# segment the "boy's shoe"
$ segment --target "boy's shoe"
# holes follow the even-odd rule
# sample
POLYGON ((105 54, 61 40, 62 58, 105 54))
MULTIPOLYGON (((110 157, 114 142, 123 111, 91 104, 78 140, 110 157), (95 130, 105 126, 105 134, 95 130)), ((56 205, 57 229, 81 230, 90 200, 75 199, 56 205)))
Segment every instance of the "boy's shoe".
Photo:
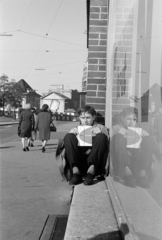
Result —
POLYGON ((76 185, 81 183, 82 182, 82 178, 80 174, 75 173, 75 175, 74 173, 70 181, 69 182, 70 185, 76 185))
POLYGON ((44 154, 45 150, 45 147, 42 147, 42 151, 44 154))
POLYGON ((150 186, 150 180, 147 172, 146 175, 147 176, 142 176, 138 177, 137 182, 138 186, 142 187, 143 188, 149 188, 150 186))
POLYGON ((128 175, 124 177, 125 185, 130 187, 134 188, 138 185, 136 185, 136 181, 133 177, 132 175, 128 175))
POLYGON ((87 173, 85 178, 84 183, 86 185, 93 185, 94 181, 93 182, 94 177, 95 176, 90 173, 87 173))

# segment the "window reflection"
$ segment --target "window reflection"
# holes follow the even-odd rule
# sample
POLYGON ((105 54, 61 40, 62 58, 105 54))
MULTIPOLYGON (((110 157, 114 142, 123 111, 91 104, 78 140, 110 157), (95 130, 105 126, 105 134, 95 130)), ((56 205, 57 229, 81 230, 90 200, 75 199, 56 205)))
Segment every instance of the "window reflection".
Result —
POLYGON ((162 1, 158 0, 114 0, 110 2, 110 21, 108 39, 108 63, 112 63, 108 67, 108 88, 111 87, 112 91, 110 99, 111 118, 110 129, 110 174, 117 194, 124 209, 131 220, 135 229, 139 239, 162 239, 162 192, 161 188, 162 184, 162 1))
POLYGON ((114 53, 113 51, 112 98, 112 117, 111 140, 111 174, 115 179, 127 185, 134 186, 138 185, 145 188, 149 188, 154 180, 156 174, 157 166, 162 160, 161 150, 162 136, 162 119, 161 115, 162 89, 162 53, 161 19, 161 3, 158 1, 117 0, 112 3, 113 15, 113 21, 114 25, 113 29, 114 53), (128 144, 129 140, 132 143, 128 144))

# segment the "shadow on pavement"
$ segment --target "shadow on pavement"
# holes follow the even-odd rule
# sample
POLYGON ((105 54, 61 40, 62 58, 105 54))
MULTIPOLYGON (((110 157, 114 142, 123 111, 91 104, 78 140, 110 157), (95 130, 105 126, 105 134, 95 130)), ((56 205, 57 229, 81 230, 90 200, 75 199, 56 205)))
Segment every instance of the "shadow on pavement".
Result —
MULTIPOLYGON (((54 144, 47 144, 46 147, 50 146, 57 145, 57 143, 52 143, 54 144)), ((42 147, 42 145, 40 144, 36 145, 33 147, 42 147)))
POLYGON ((111 238, 110 239, 118 240, 122 240, 121 239, 120 231, 112 231, 114 232, 104 233, 100 234, 95 236, 96 237, 89 238, 86 240, 96 240, 107 239, 111 238))
POLYGON ((0 147, 0 149, 12 148, 16 146, 6 146, 4 147, 0 147))
POLYGON ((152 237, 154 236, 144 235, 146 234, 136 232, 137 236, 141 239, 144 240, 161 240, 161 236, 160 238, 152 237))

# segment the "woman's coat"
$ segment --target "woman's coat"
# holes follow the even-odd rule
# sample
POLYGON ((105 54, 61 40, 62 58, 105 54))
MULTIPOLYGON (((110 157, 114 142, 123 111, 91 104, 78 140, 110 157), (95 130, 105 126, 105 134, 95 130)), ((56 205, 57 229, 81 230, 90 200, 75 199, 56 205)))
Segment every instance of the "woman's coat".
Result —
POLYGON ((31 136, 32 126, 34 123, 34 118, 32 113, 29 109, 25 109, 27 110, 22 111, 20 115, 19 121, 19 125, 21 130, 21 132, 19 136, 22 138, 26 138, 24 137, 30 138, 31 136))
POLYGON ((38 128, 39 134, 39 139, 42 140, 49 140, 50 138, 50 125, 52 121, 52 118, 50 113, 46 111, 43 111, 39 113, 37 117, 36 123, 35 127, 37 131, 38 128))

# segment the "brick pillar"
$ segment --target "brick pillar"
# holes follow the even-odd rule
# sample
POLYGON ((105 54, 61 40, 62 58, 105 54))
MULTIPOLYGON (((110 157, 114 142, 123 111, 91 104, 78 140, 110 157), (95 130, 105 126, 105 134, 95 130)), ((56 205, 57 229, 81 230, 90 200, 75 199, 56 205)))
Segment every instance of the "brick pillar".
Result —
POLYGON ((96 110, 98 114, 97 121, 104 124, 105 120, 105 108, 106 86, 106 64, 107 34, 107 30, 108 8, 108 0, 91 0, 90 3, 89 36, 88 43, 89 47, 88 52, 88 68, 87 91, 87 95, 86 104, 93 106, 96 110))

